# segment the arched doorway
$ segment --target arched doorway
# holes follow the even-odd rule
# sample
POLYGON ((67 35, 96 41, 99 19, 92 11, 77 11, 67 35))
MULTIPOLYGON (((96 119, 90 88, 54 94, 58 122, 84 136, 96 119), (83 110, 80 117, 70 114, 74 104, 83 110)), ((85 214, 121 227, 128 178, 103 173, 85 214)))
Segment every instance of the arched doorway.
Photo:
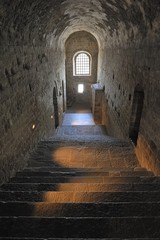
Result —
POLYGON ((59 124, 58 108, 57 93, 56 88, 54 86, 53 93, 53 100, 54 110, 55 124, 55 128, 57 128, 59 124))
POLYGON ((130 122, 129 135, 129 137, 135 145, 137 144, 138 134, 139 134, 140 122, 143 108, 144 92, 142 87, 139 84, 135 87, 133 99, 132 110, 130 122))

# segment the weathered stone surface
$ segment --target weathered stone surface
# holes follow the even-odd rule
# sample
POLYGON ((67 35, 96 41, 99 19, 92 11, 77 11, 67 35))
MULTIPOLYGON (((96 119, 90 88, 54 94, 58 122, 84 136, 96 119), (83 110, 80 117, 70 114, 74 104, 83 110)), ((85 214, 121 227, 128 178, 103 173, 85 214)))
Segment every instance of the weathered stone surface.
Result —
POLYGON ((124 177, 118 177, 96 176, 96 174, 93 176, 84 176, 78 177, 74 176, 66 177, 68 176, 51 177, 43 176, 43 178, 39 176, 32 176, 28 177, 21 175, 23 176, 16 176, 16 177, 11 179, 12 183, 42 183, 40 182, 47 183, 63 183, 67 182, 74 183, 84 183, 82 182, 89 183, 160 183, 160 178, 154 177, 130 177, 132 176, 124 177))
POLYGON ((24 216, 55 217, 97 217, 98 215, 102 217, 132 217, 153 216, 160 216, 160 203, 29 203, 21 202, 23 203, 16 202, 8 203, 0 202, 0 216, 24 216))
MULTIPOLYGON (((66 106, 66 87, 68 88, 66 80, 74 79, 70 86, 74 91, 77 87, 77 81, 87 84, 84 101, 89 101, 91 94, 90 84, 98 82, 104 86, 103 101, 94 102, 99 107, 102 103, 102 122, 107 128, 109 135, 127 140, 131 138, 136 146, 135 151, 141 166, 153 171, 155 175, 160 175, 160 86, 159 82, 160 30, 159 1, 107 0, 78 1, 72 0, 48 0, 44 1, 38 0, 19 1, 1 0, 0 5, 0 114, 0 184, 5 182, 18 171, 27 166, 28 155, 34 149, 38 142, 52 135, 56 127, 61 123, 66 106), (72 71, 73 64, 72 59, 74 51, 82 51, 90 51, 93 59, 92 66, 93 75, 87 79, 83 78, 77 79, 73 78, 72 71), (68 44, 72 37, 72 41, 68 44)), ((42 142, 33 158, 39 163, 32 162, 24 172, 18 173, 17 182, 4 185, 0 194, 1 201, 29 201, 26 210, 32 205, 31 201, 56 203, 107 202, 125 202, 129 203, 132 211, 150 215, 152 211, 158 215, 159 206, 154 204, 150 207, 149 202, 160 201, 159 180, 153 181, 153 173, 141 169, 137 171, 138 164, 132 148, 127 141, 116 140, 110 137, 94 135, 78 136, 64 134, 63 139, 58 135, 42 142), (139 177, 139 181, 124 183, 124 178, 121 183, 113 182, 97 182, 98 177, 104 177, 139 177), (64 178, 74 177, 94 177, 97 179, 88 183, 63 182, 64 178), (44 177, 58 177, 60 182, 37 182, 34 178, 44 177), (20 182, 18 178, 25 176, 32 176, 32 181, 20 182), (54 159, 54 165, 40 162, 45 159, 50 161, 54 159), (142 180, 141 176, 151 177, 149 181, 142 180), (58 149, 65 150, 59 154, 58 149), (61 186, 61 192, 56 190, 61 186), (141 203, 137 209, 137 202, 141 203), (140 205, 143 211, 139 211, 140 205)), ((40 218, 10 217, 0 217, 1 230, 0 235, 3 240, 12 237, 22 239, 28 238, 32 239, 63 238, 94 239, 98 238, 137 239, 159 239, 160 233, 160 217, 101 217, 71 218, 67 217, 57 218, 40 218)), ((80 100, 72 92, 72 100, 80 100)), ((100 211, 102 216, 108 212, 100 211)), ((75 214, 79 211, 75 209, 75 214)))
POLYGON ((28 218, 23 217, 19 218, 6 218, 1 217, 0 221, 2 228, 1 236, 5 236, 7 235, 17 237, 23 237, 21 236, 30 237, 34 236, 37 237, 58 237, 67 238, 72 237, 79 238, 83 237, 94 238, 106 237, 136 238, 144 236, 147 237, 159 237, 160 232, 160 221, 159 217, 149 218, 150 217, 130 218, 94 218, 37 218, 39 217, 32 218, 28 218), (13 225, 9 233, 8 231, 8 225, 13 225), (150 223, 153 219, 153 224, 151 227, 150 223), (88 229, 88 221, 90 221, 90 226, 88 229), (27 230, 30 229, 30 231, 27 230))
POLYGON ((139 191, 119 192, 87 192, 89 193, 83 192, 48 192, 50 191, 44 192, 30 192, 24 191, 20 192, 16 191, 14 192, 4 191, 0 191, 0 200, 5 202, 9 201, 28 202, 45 202, 62 203, 66 203, 66 202, 70 203, 75 202, 75 203, 96 202, 140 202, 155 202, 159 201, 160 196, 160 192, 158 191, 151 191, 143 192, 139 191))
MULTIPOLYGON (((35 47, 31 46, 27 47, 15 46, 6 46, 1 48, 1 68, 5 85, 4 90, 0 93, 1 107, 1 114, 0 123, 1 127, 0 131, 1 143, 0 182, 7 181, 8 177, 14 175, 16 171, 24 167, 26 164, 28 157, 28 153, 31 152, 41 138, 44 138, 54 130, 54 119, 50 119, 53 114, 54 116, 54 110, 52 102, 48 99, 53 99, 53 88, 55 83, 50 80, 53 77, 52 66, 53 57, 50 52, 50 49, 42 49, 42 47, 35 47), (31 67, 26 69, 26 63, 31 67), (40 57, 44 58, 42 62, 40 62, 40 57), (20 62, 16 63, 18 58, 20 62)), ((58 98, 61 102, 61 97, 58 98)))
MULTIPOLYGON (((0 236, 0 239, 5 240, 62 240, 65 238, 44 238, 46 239, 42 238, 33 238, 35 239, 31 238, 1 238, 0 236)), ((87 238, 87 239, 85 238, 81 239, 83 238, 79 238, 77 239, 80 240, 107 240, 105 239, 110 240, 122 240, 119 238, 104 238, 106 239, 102 238, 87 238)), ((144 240, 141 238, 131 238, 129 239, 124 239, 127 240, 144 240)), ((157 238, 145 238, 145 240, 160 240, 157 238)), ((76 240, 77 238, 66 238, 69 240, 76 240)))
POLYGON ((153 184, 147 183, 140 184, 135 183, 131 184, 116 184, 88 183, 60 183, 56 184, 42 183, 15 183, 16 184, 9 183, 11 184, 4 184, 0 189, 2 191, 70 191, 89 192, 105 192, 109 191, 110 192, 139 191, 159 191, 160 187, 160 184, 156 183, 151 183, 153 184))

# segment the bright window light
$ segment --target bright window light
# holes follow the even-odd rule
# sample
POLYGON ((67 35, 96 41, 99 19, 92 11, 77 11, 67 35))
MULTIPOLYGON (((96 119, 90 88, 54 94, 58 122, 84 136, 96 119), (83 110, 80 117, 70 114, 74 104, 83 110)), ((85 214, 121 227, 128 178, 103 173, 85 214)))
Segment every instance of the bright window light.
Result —
POLYGON ((84 52, 80 52, 76 54, 73 59, 73 67, 74 75, 77 76, 89 76, 91 73, 91 57, 88 53, 84 52))
POLYGON ((78 93, 83 93, 84 91, 84 84, 78 84, 78 93))

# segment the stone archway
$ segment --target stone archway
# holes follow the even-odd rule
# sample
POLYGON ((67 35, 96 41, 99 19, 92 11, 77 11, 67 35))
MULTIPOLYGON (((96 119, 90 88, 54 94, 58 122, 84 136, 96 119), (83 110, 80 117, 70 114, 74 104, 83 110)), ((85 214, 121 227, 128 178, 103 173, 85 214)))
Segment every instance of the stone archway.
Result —
POLYGON ((138 134, 139 134, 140 122, 143 108, 144 92, 142 87, 139 84, 135 87, 133 99, 132 110, 130 122, 129 135, 129 137, 135 145, 137 144, 138 134))
POLYGON ((58 108, 57 94, 56 87, 54 87, 53 92, 53 100, 54 110, 55 124, 55 128, 57 128, 59 124, 58 108))

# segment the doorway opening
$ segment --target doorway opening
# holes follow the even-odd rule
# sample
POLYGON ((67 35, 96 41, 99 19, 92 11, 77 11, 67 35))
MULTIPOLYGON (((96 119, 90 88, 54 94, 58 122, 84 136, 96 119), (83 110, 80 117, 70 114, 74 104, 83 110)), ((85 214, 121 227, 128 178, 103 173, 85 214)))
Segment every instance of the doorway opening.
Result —
POLYGON ((135 145, 135 146, 137 145, 137 141, 140 127, 140 123, 143 109, 144 93, 143 88, 138 84, 135 88, 134 92, 132 108, 131 118, 130 122, 129 133, 129 137, 135 145))
POLYGON ((63 104, 63 112, 67 111, 66 110, 65 101, 65 92, 64 81, 62 79, 62 90, 63 104))
POLYGON ((59 124, 58 108, 57 93, 56 88, 54 86, 53 93, 53 100, 54 110, 55 124, 55 128, 57 128, 59 124))

